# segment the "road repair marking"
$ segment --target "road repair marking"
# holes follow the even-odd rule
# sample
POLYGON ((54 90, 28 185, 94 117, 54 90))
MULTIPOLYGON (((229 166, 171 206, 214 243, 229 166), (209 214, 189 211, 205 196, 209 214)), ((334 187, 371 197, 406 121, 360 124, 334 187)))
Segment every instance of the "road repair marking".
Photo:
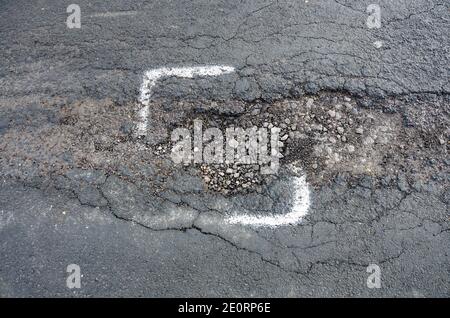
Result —
POLYGON ((142 105, 139 115, 140 120, 137 126, 137 135, 140 136, 146 135, 148 124, 149 108, 149 104, 153 88, 159 79, 167 77, 172 77, 189 78, 209 76, 217 76, 231 73, 235 71, 234 67, 221 65, 211 65, 207 66, 185 67, 179 67, 169 68, 165 67, 151 70, 145 72, 140 91, 139 101, 142 105))
POLYGON ((292 210, 286 214, 274 215, 265 215, 257 216, 259 215, 235 214, 227 218, 226 221, 231 224, 239 224, 258 227, 274 227, 298 224, 307 215, 310 205, 310 192, 308 184, 306 181, 306 176, 304 175, 299 177, 297 176, 293 178, 292 186, 293 190, 293 203, 292 210))
MULTIPOLYGON (((292 183, 293 195, 293 203, 291 211, 285 214, 273 215, 257 215, 241 214, 235 213, 224 220, 230 224, 238 224, 259 227, 274 227, 298 224, 307 215, 310 205, 310 192, 308 183, 306 181, 306 175, 302 173, 301 169, 292 166, 290 167, 294 174, 292 183)), ((235 67, 220 65, 211 65, 209 66, 185 67, 168 68, 164 67, 150 70, 145 72, 140 90, 139 102, 142 106, 139 112, 139 121, 137 124, 137 135, 140 136, 146 135, 148 126, 149 106, 152 94, 152 90, 161 78, 170 77, 190 78, 208 76, 217 76, 225 74, 229 74, 235 71, 235 67)))

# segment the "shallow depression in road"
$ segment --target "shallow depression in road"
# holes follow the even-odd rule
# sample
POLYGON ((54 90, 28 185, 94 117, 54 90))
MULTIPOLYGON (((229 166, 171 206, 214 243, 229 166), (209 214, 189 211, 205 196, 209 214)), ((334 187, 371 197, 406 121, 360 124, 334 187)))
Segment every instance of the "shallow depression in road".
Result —
MULTIPOLYGON (((387 100, 374 108, 361 107, 357 100, 349 96, 336 93, 324 93, 314 96, 270 102, 261 101, 249 103, 237 100, 220 101, 202 100, 173 100, 159 99, 148 104, 151 115, 146 136, 137 138, 134 124, 139 113, 139 104, 120 106, 108 100, 100 101, 87 100, 71 104, 55 100, 41 105, 38 113, 52 112, 54 120, 43 125, 30 125, 25 121, 14 123, 4 133, 1 141, 2 157, 2 175, 22 178, 31 182, 42 182, 42 175, 51 176, 51 185, 75 195, 83 204, 110 209, 116 216, 155 228, 179 228, 192 226, 200 215, 209 213, 228 223, 258 226, 272 226, 291 225, 306 220, 314 211, 314 191, 332 181, 336 175, 347 174, 354 177, 368 175, 378 178, 399 171, 427 175, 433 171, 439 171, 445 163, 427 164, 427 160, 415 155, 418 151, 426 158, 446 151, 448 135, 446 116, 433 116, 433 122, 418 108, 405 107, 405 115, 387 111, 392 103, 402 104, 397 100, 387 100), (244 164, 237 162, 195 162, 194 158, 177 163, 171 158, 177 141, 171 139, 172 131, 184 128, 191 140, 190 149, 195 154, 195 121, 202 121, 204 133, 210 127, 226 135, 227 127, 250 129, 254 127, 270 132, 275 128, 279 129, 277 143, 267 146, 268 155, 275 144, 278 148, 279 170, 271 174, 263 173, 259 164, 244 164), (404 126, 405 119, 413 118, 416 123, 415 127, 404 126)), ((445 110, 445 100, 433 99, 436 111, 445 110)))

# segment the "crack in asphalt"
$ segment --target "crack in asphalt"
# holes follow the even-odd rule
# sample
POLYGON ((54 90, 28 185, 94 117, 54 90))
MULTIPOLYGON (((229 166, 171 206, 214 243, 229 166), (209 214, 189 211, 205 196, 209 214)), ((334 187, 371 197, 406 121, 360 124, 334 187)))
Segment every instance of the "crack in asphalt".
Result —
MULTIPOLYGON (((233 241, 217 233, 213 232, 201 227, 196 224, 198 219, 204 211, 198 211, 198 214, 189 226, 159 228, 155 228, 132 218, 127 218, 117 214, 108 199, 102 191, 102 186, 108 181, 108 176, 105 176, 103 183, 97 184, 97 188, 103 197, 108 203, 106 206, 101 207, 84 202, 79 198, 79 194, 72 189, 54 187, 58 190, 69 190, 76 199, 79 205, 91 208, 106 208, 111 216, 119 220, 132 223, 151 231, 159 232, 160 231, 176 231, 185 233, 189 230, 195 230, 204 235, 210 236, 220 240, 228 244, 238 250, 246 251, 259 257, 261 261, 277 268, 285 272, 301 275, 309 280, 312 273, 315 267, 321 265, 335 267, 337 268, 343 265, 363 267, 367 267, 369 264, 334 258, 309 262, 306 270, 294 269, 283 266, 278 262, 266 257, 261 252, 244 247, 233 241)), ((309 222, 307 226, 311 226, 311 244, 304 246, 288 245, 284 246, 280 245, 272 247, 274 248, 282 248, 295 251, 313 249, 339 242, 335 239, 314 244, 314 226, 318 223, 328 223, 334 226, 350 223, 360 224, 364 222, 347 220, 342 222, 337 222, 325 219, 321 219, 314 222, 309 222)), ((397 201, 394 207, 385 210, 386 213, 364 223, 372 227, 374 222, 379 222, 382 217, 387 217, 392 212, 396 212, 407 197, 411 197, 416 193, 421 193, 417 191, 402 193, 402 198, 397 201)), ((402 245, 402 249, 398 254, 385 257, 386 258, 377 259, 376 263, 380 265, 398 259, 406 252, 406 248, 402 245)), ((414 230, 423 226, 425 220, 441 225, 440 223, 428 218, 421 218, 410 211, 400 210, 404 213, 410 213, 422 221, 421 225, 399 229, 401 231, 405 231, 414 230)), ((32 188, 40 191, 44 191, 41 186, 23 183, 23 186, 32 188)), ((300 256, 293 252, 288 253, 295 259, 297 263, 301 262, 300 256)), ((432 236, 438 236, 445 232, 447 232, 450 228, 443 229, 437 234, 432 236)), ((347 188, 346 192, 350 191, 347 188)))
MULTIPOLYGON (((448 69, 447 3, 441 0, 404 2, 398 5, 384 2, 381 29, 366 29, 366 4, 340 0, 328 2, 275 1, 230 3, 226 1, 193 2, 165 5, 152 1, 112 4, 113 8, 88 6, 94 12, 136 12, 136 19, 83 19, 82 30, 67 30, 64 26, 64 3, 46 0, 42 4, 16 7, 11 1, 1 10, 0 59, 6 61, 0 71, 0 155, 2 184, 0 217, 6 210, 7 220, 0 218, 3 245, 1 279, 18 291, 50 294, 46 271, 58 268, 76 254, 91 269, 99 264, 94 278, 103 277, 105 268, 112 267, 124 281, 134 282, 133 288, 111 278, 120 295, 147 284, 144 294, 180 294, 185 287, 211 296, 210 290, 220 286, 214 296, 241 292, 246 295, 278 295, 348 295, 381 296, 418 294, 440 296, 448 294, 449 191, 448 186, 448 107, 450 92, 448 69), (245 101, 248 114, 256 108, 265 110, 286 102, 302 107, 304 98, 321 99, 322 94, 336 93, 337 102, 331 98, 320 117, 348 96, 357 111, 371 116, 389 127, 386 148, 364 148, 362 137, 349 140, 368 162, 381 170, 356 170, 356 155, 330 173, 320 160, 297 150, 317 146, 319 135, 293 149, 305 162, 314 183, 312 212, 300 225, 274 229, 255 229, 221 224, 230 204, 245 208, 260 200, 268 212, 282 201, 276 192, 239 199, 168 185, 171 172, 160 157, 133 146, 130 138, 114 131, 127 131, 127 121, 133 115, 124 111, 136 102, 138 82, 145 68, 203 65, 207 63, 232 65, 238 71, 234 75, 215 81, 166 82, 157 97, 166 110, 175 104, 163 105, 164 99, 224 102, 245 101), (368 263, 383 265, 383 290, 367 290, 352 278, 365 276, 368 263), (96 116, 76 116, 81 103, 87 108, 111 111, 96 116), (79 212, 66 219, 51 205, 55 201, 79 212), (96 180, 70 175, 73 168, 101 174, 96 180), (114 227, 87 218, 93 208, 112 223, 114 227), (36 7, 51 5, 63 14, 52 14, 48 9, 35 16, 36 7), (169 221, 174 214, 184 217, 179 222, 169 221), (335 173, 344 171, 347 175, 337 181, 335 173), (175 285, 160 281, 160 276, 169 281, 179 279, 175 285), (130 245, 140 251, 128 254, 130 245), (375 48, 374 41, 382 41, 383 45, 375 48), (15 185, 24 190, 14 194, 15 185), (56 96, 67 96, 54 103, 56 96), (175 238, 168 243, 157 240, 175 238), (423 187, 415 184, 423 178, 423 187), (74 125, 78 119, 86 124, 74 125), (138 166, 123 164, 127 160, 138 166), (97 243, 98 237, 109 239, 97 243), (158 255, 160 247, 168 248, 158 255), (199 268, 188 270, 191 264, 199 268)), ((229 121, 239 123, 241 113, 235 112, 229 121)), ((217 112, 204 112, 206 117, 214 117, 217 112)))

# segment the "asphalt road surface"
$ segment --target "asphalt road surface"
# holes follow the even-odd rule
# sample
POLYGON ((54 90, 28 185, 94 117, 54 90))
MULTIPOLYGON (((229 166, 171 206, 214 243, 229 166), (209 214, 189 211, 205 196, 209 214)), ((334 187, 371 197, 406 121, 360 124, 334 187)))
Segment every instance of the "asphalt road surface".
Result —
POLYGON ((75 0, 81 11, 81 28, 67 28, 69 0, 1 0, 0 11, 0 297, 26 296, 261 297, 450 297, 449 129, 450 93, 450 8, 447 0, 372 0, 380 7, 381 25, 373 28, 367 8, 373 1, 328 0, 232 1, 150 1, 136 0, 93 1, 75 0), (276 174, 263 174, 255 164, 199 163, 176 164, 171 158, 171 133, 177 126, 193 132, 195 118, 206 128, 244 127, 281 128, 279 168, 276 174), (71 263, 80 266, 80 288, 69 288, 67 268, 71 263), (192 71, 196 67, 217 67, 228 70, 212 76, 210 71, 192 71))

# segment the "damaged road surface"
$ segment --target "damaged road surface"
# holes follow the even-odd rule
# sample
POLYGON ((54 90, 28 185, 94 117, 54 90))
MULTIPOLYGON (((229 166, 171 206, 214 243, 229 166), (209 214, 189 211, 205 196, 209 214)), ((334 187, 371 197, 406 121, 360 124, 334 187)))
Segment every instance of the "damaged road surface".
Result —
POLYGON ((63 3, 48 0, 30 4, 20 1, 4 1, 0 12, 1 44, 0 109, 0 296, 282 297, 432 297, 450 297, 449 165, 450 127, 448 4, 437 1, 380 2, 384 20, 380 29, 366 28, 366 4, 352 1, 250 1, 237 4, 226 1, 152 3, 141 1, 79 2, 83 19, 81 29, 66 29, 66 9, 63 3), (78 265, 81 275, 80 288, 67 285, 68 265, 78 265), (378 268, 380 284, 370 285, 371 268, 378 268), (29 12, 40 12, 27 19, 29 12))

